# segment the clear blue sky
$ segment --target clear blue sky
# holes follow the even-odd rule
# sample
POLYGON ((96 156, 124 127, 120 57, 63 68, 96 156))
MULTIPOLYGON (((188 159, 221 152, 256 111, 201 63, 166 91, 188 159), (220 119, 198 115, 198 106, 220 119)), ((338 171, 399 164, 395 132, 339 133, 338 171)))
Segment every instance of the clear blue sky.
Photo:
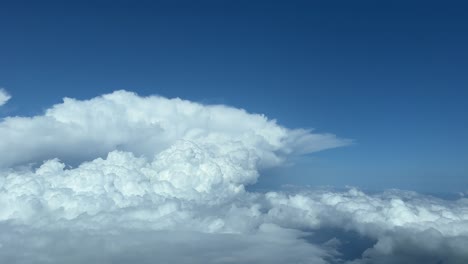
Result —
POLYGON ((437 1, 252 1, 0 1, 0 87, 6 88, 14 98, 0 110, 1 115, 34 115, 64 97, 87 98, 118 89, 132 90, 142 95, 152 94, 189 99, 205 103, 221 103, 236 106, 274 118, 287 127, 307 127, 357 140, 354 146, 331 150, 300 159, 295 167, 265 173, 272 175, 261 182, 266 186, 285 183, 319 185, 350 185, 376 189, 392 187, 425 191, 460 191, 468 188, 468 5, 461 2, 437 1))

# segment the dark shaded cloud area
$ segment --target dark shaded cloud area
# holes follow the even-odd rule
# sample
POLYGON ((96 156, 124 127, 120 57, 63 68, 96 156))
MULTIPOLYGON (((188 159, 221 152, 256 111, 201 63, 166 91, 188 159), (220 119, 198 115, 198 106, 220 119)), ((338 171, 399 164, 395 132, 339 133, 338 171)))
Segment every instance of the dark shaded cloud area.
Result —
POLYGON ((245 189, 259 179, 261 169, 279 166, 294 156, 347 145, 353 141, 325 133, 317 133, 309 129, 288 129, 261 115, 222 105, 205 105, 179 99, 169 99, 156 96, 142 97, 130 92, 119 91, 83 101, 66 98, 63 103, 52 106, 42 115, 31 117, 6 117, 0 122, 1 152, 0 169, 0 261, 6 263, 350 263, 468 263, 468 199, 445 200, 408 191, 390 190, 376 194, 368 194, 354 188, 343 191, 329 190, 286 190, 261 193, 245 189))

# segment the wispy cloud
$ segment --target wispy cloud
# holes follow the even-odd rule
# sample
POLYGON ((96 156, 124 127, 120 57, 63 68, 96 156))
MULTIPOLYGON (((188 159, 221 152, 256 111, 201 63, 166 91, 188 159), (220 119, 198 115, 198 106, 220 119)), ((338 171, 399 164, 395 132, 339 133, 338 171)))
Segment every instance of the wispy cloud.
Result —
POLYGON ((11 97, 5 89, 1 88, 0 89, 0 106, 1 106, 7 103, 11 98, 11 97))

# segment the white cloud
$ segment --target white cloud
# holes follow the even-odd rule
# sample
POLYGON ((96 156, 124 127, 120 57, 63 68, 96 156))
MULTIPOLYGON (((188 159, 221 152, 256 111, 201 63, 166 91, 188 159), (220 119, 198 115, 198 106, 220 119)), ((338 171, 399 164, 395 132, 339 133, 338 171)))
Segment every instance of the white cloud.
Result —
POLYGON ((224 263, 228 264, 245 263, 275 264, 292 263, 312 263, 323 264, 327 263, 325 259, 334 258, 330 253, 324 250, 299 239, 296 232, 269 225, 252 234, 214 233, 204 233, 173 230, 169 231, 135 230, 122 230, 110 232, 99 232, 87 230, 41 230, 24 227, 19 231, 16 227, 6 226, 0 226, 0 240, 3 244, 0 251, 0 260, 6 263, 36 263, 40 264, 49 263, 69 263, 73 264, 86 263, 112 264, 125 263, 166 263, 189 264, 215 264, 224 263))
POLYGON ((409 192, 392 191, 377 195, 369 196, 355 189, 345 192, 317 191, 290 195, 274 192, 266 194, 272 208, 268 213, 273 222, 290 227, 319 230, 325 228, 336 228, 346 231, 351 230, 378 242, 373 246, 365 251, 361 259, 356 259, 351 263, 468 263, 468 251, 464 245, 468 244, 468 199, 462 199, 455 201, 446 201, 409 192))
POLYGON ((7 92, 5 89, 0 88, 0 106, 1 106, 7 103, 7 100, 8 102, 10 98, 11 100, 11 97, 7 92))
POLYGON ((9 117, 0 123, 0 138, 4 139, 0 144, 0 152, 11 153, 0 160, 0 166, 6 167, 31 162, 40 162, 47 159, 58 158, 75 164, 98 157, 103 157, 109 152, 117 149, 130 152, 150 158, 182 139, 213 148, 225 149, 234 148, 246 150, 258 158, 261 166, 272 166, 278 163, 291 152, 300 153, 307 153, 347 145, 351 141, 338 138, 331 134, 319 134, 300 129, 292 130, 283 127, 262 115, 248 113, 244 110, 220 105, 209 106, 178 99, 168 99, 156 96, 142 97, 130 92, 118 91, 85 101, 65 98, 63 103, 48 109, 43 116, 27 117, 9 117))
POLYGON ((4 262, 27 263, 129 263, 326 263, 460 263, 468 263, 468 253, 465 246, 468 242, 468 199, 445 201, 408 192, 392 191, 370 196, 353 188, 346 192, 324 191, 269 192, 265 194, 245 191, 245 186, 256 182, 261 168, 278 165, 289 156, 345 145, 350 142, 328 134, 314 134, 309 131, 287 129, 261 115, 250 114, 243 110, 222 106, 207 106, 177 99, 167 99, 160 97, 140 97, 132 93, 120 91, 85 101, 69 99, 47 110, 43 116, 6 118, 0 125, 0 153, 0 164, 4 166, 0 171, 0 260, 4 262), (344 247, 350 244, 339 234, 352 232, 376 242, 368 245, 355 257, 346 259, 344 247), (37 167, 11 167, 29 162, 39 162, 43 159, 50 159, 37 167), (330 229, 336 231, 320 242, 311 239, 330 229), (56 158, 77 163, 73 169, 56 158))

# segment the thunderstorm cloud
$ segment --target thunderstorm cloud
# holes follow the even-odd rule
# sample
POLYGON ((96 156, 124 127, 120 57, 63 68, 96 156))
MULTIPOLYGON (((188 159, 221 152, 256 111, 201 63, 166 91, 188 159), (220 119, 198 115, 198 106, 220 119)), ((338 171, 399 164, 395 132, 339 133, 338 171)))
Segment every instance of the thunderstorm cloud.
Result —
POLYGON ((9 263, 296 263, 468 263, 468 199, 445 200, 410 192, 394 190, 372 195, 353 188, 344 191, 326 190, 283 190, 264 193, 249 191, 245 187, 256 183, 263 169, 279 166, 294 156, 349 145, 352 141, 306 129, 288 129, 262 115, 249 113, 244 110, 221 105, 205 105, 179 99, 169 99, 156 96, 142 97, 130 92, 119 91, 84 101, 68 98, 46 110, 43 115, 28 117, 5 117, 0 124, 0 262, 9 263))

